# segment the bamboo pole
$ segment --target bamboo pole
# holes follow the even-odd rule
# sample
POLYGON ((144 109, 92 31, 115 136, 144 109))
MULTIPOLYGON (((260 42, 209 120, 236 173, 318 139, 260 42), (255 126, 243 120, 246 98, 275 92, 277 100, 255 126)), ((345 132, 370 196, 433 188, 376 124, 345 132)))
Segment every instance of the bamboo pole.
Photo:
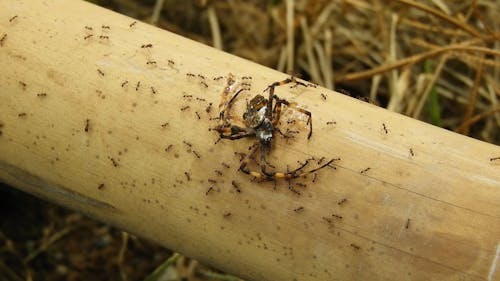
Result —
POLYGON ((252 90, 242 94, 234 108, 235 115, 241 115, 245 100, 262 91, 269 84, 287 77, 283 74, 84 2, 47 0, 43 1, 1 1, 0 6, 0 121, 0 179, 25 191, 82 212, 211 265, 250 280, 499 280, 500 194, 500 148, 408 118, 322 88, 277 87, 278 96, 295 102, 312 112, 314 127, 312 139, 306 140, 307 128, 302 115, 290 109, 284 112, 281 127, 291 126, 300 133, 288 141, 277 135, 269 161, 282 170, 310 157, 340 158, 334 168, 326 168, 307 178, 291 181, 295 192, 289 191, 286 181, 259 183, 238 171, 240 153, 247 153, 253 139, 217 141, 217 134, 207 129, 214 126, 224 81, 217 78, 232 73, 237 77, 252 76, 252 90), (297 120, 289 126, 286 121, 297 120))

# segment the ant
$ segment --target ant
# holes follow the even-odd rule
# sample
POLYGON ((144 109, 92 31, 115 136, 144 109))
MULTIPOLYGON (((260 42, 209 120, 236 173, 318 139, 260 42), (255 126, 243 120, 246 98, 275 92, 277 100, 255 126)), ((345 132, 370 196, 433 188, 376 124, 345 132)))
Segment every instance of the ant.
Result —
POLYGON ((239 95, 245 89, 239 88, 232 74, 229 74, 219 107, 221 109, 219 115, 219 125, 213 129, 219 133, 220 139, 224 139, 235 140, 248 137, 254 137, 258 139, 253 148, 252 152, 241 160, 241 164, 239 170, 258 179, 267 181, 279 179, 284 179, 289 180, 295 178, 302 177, 315 172, 330 165, 335 159, 330 160, 323 165, 306 172, 300 171, 309 163, 309 159, 304 163, 294 170, 285 172, 269 172, 266 167, 270 166, 266 160, 266 153, 270 152, 273 138, 276 133, 281 133, 278 127, 281 111, 283 105, 302 113, 308 116, 307 125, 309 125, 309 131, 307 139, 310 139, 312 132, 312 116, 311 112, 298 107, 296 103, 279 98, 274 92, 276 87, 292 83, 294 87, 299 86, 309 87, 309 85, 296 80, 293 76, 282 81, 275 82, 269 85, 264 91, 270 92, 267 99, 263 96, 259 94, 254 97, 247 103, 245 112, 243 116, 244 127, 230 123, 230 116, 229 112, 233 103, 239 95), (251 171, 247 167, 250 160, 260 148, 260 171, 251 171))
POLYGON ((4 42, 7 37, 7 34, 3 34, 3 35, 0 39, 0 47, 3 46, 4 42))

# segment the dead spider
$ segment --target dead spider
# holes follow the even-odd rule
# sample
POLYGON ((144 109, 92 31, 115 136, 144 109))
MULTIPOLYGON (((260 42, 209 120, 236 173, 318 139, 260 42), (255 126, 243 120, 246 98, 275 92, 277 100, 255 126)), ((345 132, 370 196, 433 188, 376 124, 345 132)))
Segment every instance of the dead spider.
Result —
POLYGON ((293 87, 300 86, 308 87, 308 85, 297 80, 293 77, 270 84, 263 92, 269 91, 269 95, 267 99, 263 96, 259 94, 254 97, 247 103, 245 112, 243 118, 244 127, 230 123, 231 117, 229 113, 232 105, 240 93, 246 89, 240 87, 231 74, 228 76, 227 83, 222 94, 221 102, 219 106, 219 125, 213 129, 219 133, 220 138, 234 140, 249 137, 257 137, 257 143, 251 147, 252 151, 241 160, 241 164, 239 170, 256 178, 261 180, 292 179, 308 175, 330 165, 334 160, 334 158, 323 165, 311 170, 304 172, 301 170, 310 163, 308 159, 299 167, 291 171, 283 172, 270 172, 266 170, 267 166, 271 166, 266 160, 265 155, 271 151, 271 143, 276 132, 286 136, 279 130, 278 126, 283 104, 287 107, 307 115, 307 124, 309 127, 308 140, 312 134, 312 116, 310 111, 297 107, 296 103, 279 98, 274 92, 276 87, 288 84, 293 82, 293 87), (249 162, 254 156, 260 148, 260 172, 256 171, 251 171, 247 166, 249 162))

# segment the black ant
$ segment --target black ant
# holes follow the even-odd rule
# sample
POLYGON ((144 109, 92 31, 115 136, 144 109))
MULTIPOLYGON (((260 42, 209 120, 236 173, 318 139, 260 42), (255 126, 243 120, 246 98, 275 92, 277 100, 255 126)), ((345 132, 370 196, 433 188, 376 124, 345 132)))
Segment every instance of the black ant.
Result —
POLYGON ((297 107, 297 104, 278 97, 274 92, 276 87, 292 83, 296 86, 301 86, 308 87, 309 85, 298 81, 293 77, 270 84, 263 92, 269 91, 269 95, 267 99, 259 93, 246 104, 246 111, 243 115, 244 127, 230 123, 230 117, 229 112, 233 103, 239 95, 244 89, 238 87, 238 83, 234 80, 233 75, 229 74, 227 81, 219 107, 221 110, 219 114, 219 125, 213 129, 219 133, 221 139, 235 140, 248 137, 256 137, 257 141, 251 153, 241 160, 241 164, 239 170, 260 180, 291 179, 306 176, 330 165, 335 159, 331 160, 319 167, 306 172, 300 172, 310 161, 307 161, 294 170, 285 172, 270 172, 266 170, 269 165, 264 157, 271 149, 271 143, 276 132, 281 133, 278 127, 282 106, 284 105, 308 116, 307 125, 309 125, 309 132, 307 138, 310 139, 312 132, 312 116, 311 112, 297 107), (248 162, 260 148, 260 171, 252 171, 247 168, 248 162))
POLYGON ((4 34, 0 39, 0 47, 3 46, 4 42, 7 37, 7 34, 4 34))
POLYGON ((85 132, 89 132, 90 128, 90 120, 88 119, 87 118, 85 122, 85 126, 84 130, 85 132))

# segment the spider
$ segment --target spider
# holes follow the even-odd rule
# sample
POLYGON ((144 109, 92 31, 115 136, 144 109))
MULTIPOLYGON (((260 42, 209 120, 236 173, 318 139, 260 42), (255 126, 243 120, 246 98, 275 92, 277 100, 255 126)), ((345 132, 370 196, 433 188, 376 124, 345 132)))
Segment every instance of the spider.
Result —
POLYGON ((288 180, 308 175, 328 166, 336 159, 333 159, 322 165, 314 169, 304 172, 301 170, 310 162, 307 160, 297 168, 291 171, 281 172, 269 172, 266 166, 273 166, 266 161, 266 153, 269 153, 271 149, 271 143, 275 134, 278 133, 285 136, 277 126, 279 122, 283 104, 284 105, 308 116, 307 125, 309 126, 308 139, 312 136, 312 114, 307 110, 297 107, 297 104, 278 97, 274 92, 276 87, 288 84, 293 83, 292 87, 302 86, 306 87, 310 85, 296 80, 293 76, 282 81, 275 82, 269 85, 263 92, 270 92, 267 99, 262 95, 258 94, 249 101, 246 105, 246 110, 243 114, 243 119, 244 127, 230 123, 230 116, 229 112, 238 95, 245 90, 239 86, 234 79, 233 75, 229 74, 226 85, 223 91, 221 101, 219 105, 219 124, 213 129, 219 133, 220 139, 224 139, 235 140, 248 137, 255 137, 258 141, 250 148, 251 152, 242 158, 239 170, 260 180, 266 181, 280 179, 284 179, 288 180), (251 158, 252 160, 260 148, 260 171, 252 171, 247 167, 251 158))

